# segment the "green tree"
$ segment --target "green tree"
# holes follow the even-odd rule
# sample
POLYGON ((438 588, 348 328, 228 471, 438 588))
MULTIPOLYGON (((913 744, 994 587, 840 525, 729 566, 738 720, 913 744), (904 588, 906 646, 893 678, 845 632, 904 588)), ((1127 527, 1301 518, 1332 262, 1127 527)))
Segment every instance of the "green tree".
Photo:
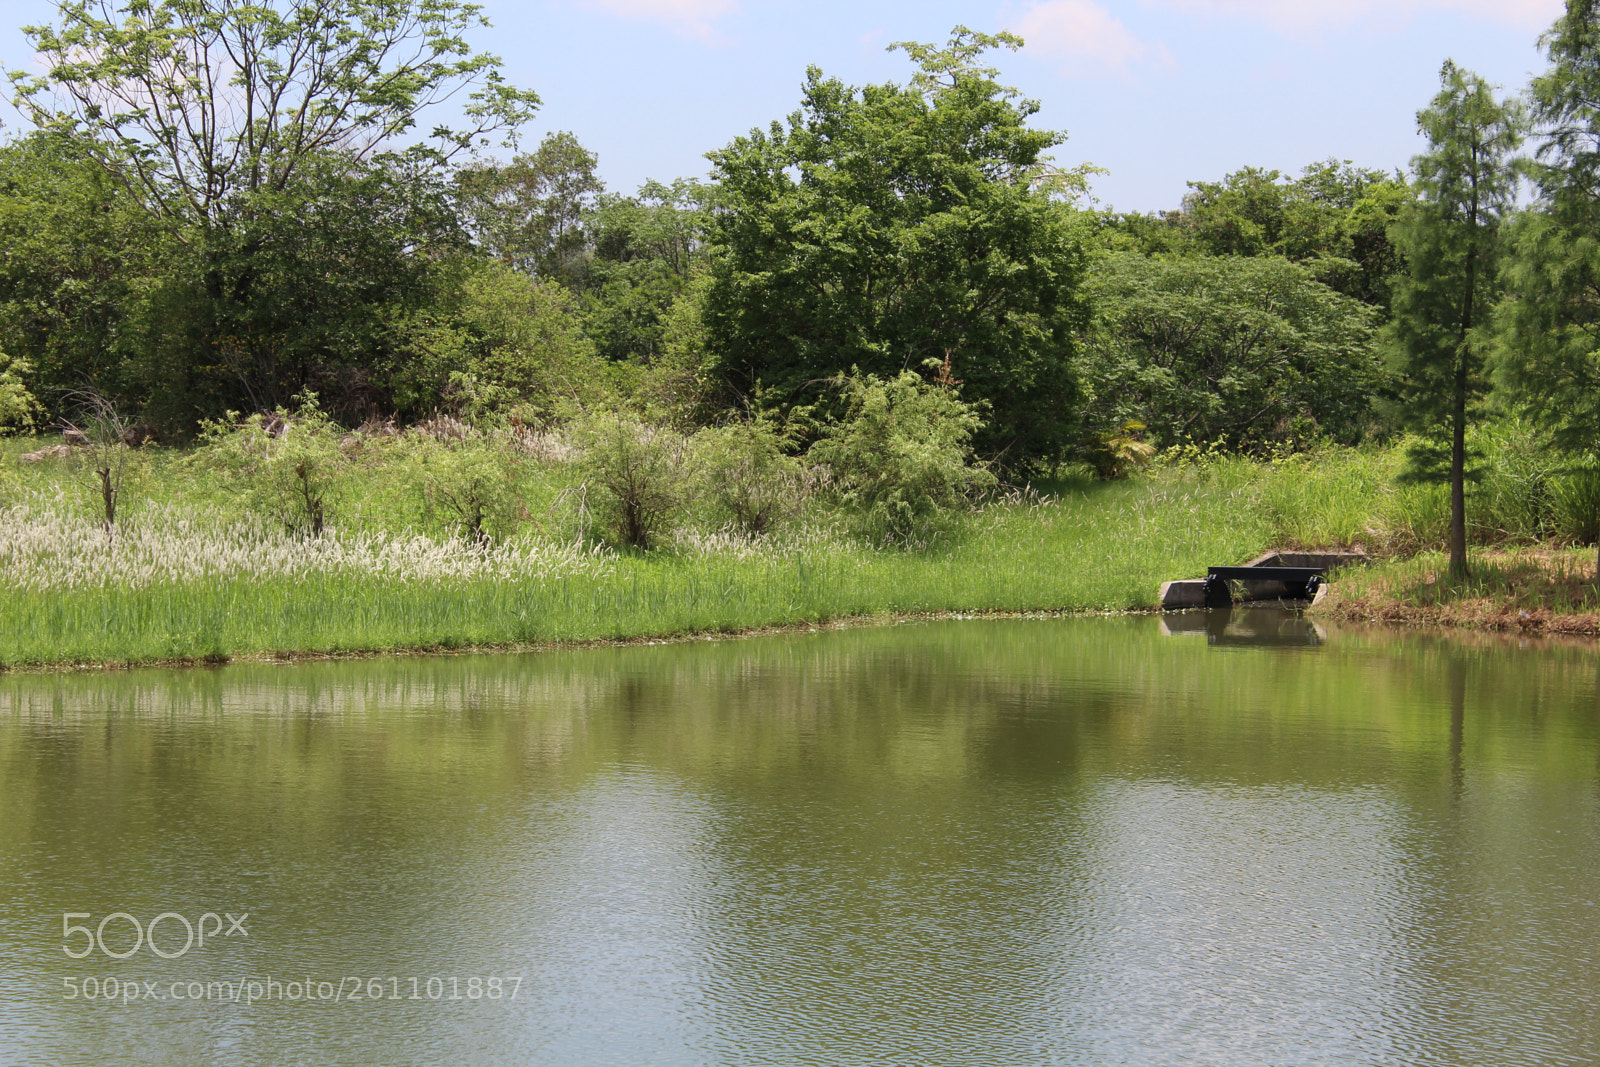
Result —
POLYGON ((303 165, 300 185, 288 193, 258 193, 239 209, 239 230, 213 232, 197 245, 179 246, 164 264, 139 329, 138 379, 148 384, 153 418, 177 429, 221 410, 271 411, 305 391, 317 392, 328 415, 353 422, 390 409, 395 399, 387 370, 403 337, 395 326, 436 303, 449 280, 446 262, 467 249, 446 202, 444 184, 404 172, 393 159, 362 167, 338 156, 303 165))
POLYGON ((135 327, 157 268, 172 253, 172 244, 114 180, 85 158, 80 138, 51 132, 35 132, 0 145, 0 279, 0 334, 11 354, 30 363, 29 385, 55 416, 65 415, 60 399, 68 390, 91 390, 135 411, 142 391, 133 367, 139 351, 135 327))
POLYGON ((584 221, 593 209, 596 196, 605 190, 598 173, 598 156, 586 149, 569 131, 549 134, 534 152, 518 155, 507 165, 486 164, 463 168, 456 176, 458 202, 467 225, 480 247, 488 254, 526 273, 563 279, 574 270, 586 247, 584 221))
POLYGON ((46 68, 40 75, 12 74, 16 104, 39 128, 76 136, 84 152, 185 249, 181 276, 154 320, 166 324, 179 312, 185 329, 163 330, 148 346, 166 365, 156 374, 192 408, 214 410, 239 393, 258 409, 308 381, 292 369, 345 346, 339 310, 370 319, 393 283, 385 256, 372 268, 363 215, 370 206, 386 225, 401 219, 410 231, 401 247, 428 246, 438 217, 442 166, 454 156, 526 121, 538 98, 503 82, 496 56, 472 52, 464 34, 485 23, 478 6, 459 0, 136 0, 63 0, 57 25, 25 29, 46 68), (399 147, 434 106, 454 97, 462 102, 463 127, 437 126, 420 143, 399 147), (296 324, 312 323, 331 334, 325 350, 292 352, 284 334, 296 324), (298 308, 300 298, 325 286, 342 289, 316 309, 298 308), (323 257, 313 269, 295 270, 307 247, 323 257), (366 274, 341 287, 343 275, 366 274))
POLYGON ((1274 170, 1247 167, 1226 176, 1221 182, 1194 182, 1174 223, 1202 250, 1214 255, 1280 255, 1312 268, 1318 278, 1343 293, 1388 310, 1390 281, 1402 266, 1387 229, 1414 193, 1400 176, 1354 166, 1348 161, 1332 159, 1305 166, 1299 178, 1289 178, 1274 170))
POLYGON ((669 185, 647 181, 633 197, 602 196, 589 219, 592 244, 588 258, 569 280, 583 295, 585 326, 602 356, 612 360, 633 360, 648 366, 658 363, 666 352, 669 311, 687 288, 697 265, 702 262, 702 236, 715 192, 696 182, 681 179, 669 185))
POLYGON ((1546 137, 1531 168, 1538 194, 1534 210, 1521 213, 1508 228, 1504 273, 1507 292, 1496 312, 1495 379, 1507 397, 1553 431, 1557 443, 1588 461, 1600 450, 1600 301, 1600 174, 1600 6, 1593 0, 1572 0, 1542 42, 1552 66, 1531 85, 1532 119, 1546 137))
POLYGON ((559 400, 594 399, 605 370, 595 358, 591 341, 583 334, 577 296, 558 283, 529 277, 501 263, 462 258, 441 269, 450 276, 440 285, 437 298, 403 326, 392 364, 386 368, 393 398, 403 414, 416 418, 444 405, 470 416, 507 412, 518 405, 529 405, 547 415, 559 400))
POLYGON ((12 74, 16 102, 38 127, 82 131, 91 158, 130 189, 148 211, 182 230, 193 223, 225 228, 235 224, 241 201, 263 191, 293 190, 302 168, 334 153, 359 163, 392 152, 395 138, 408 134, 428 109, 467 89, 463 129, 436 126, 415 153, 447 158, 529 119, 539 98, 504 83, 496 56, 472 52, 463 34, 487 24, 479 6, 459 0, 272 0, 249 4, 226 0, 126 0, 121 8, 109 0, 62 0, 59 25, 23 28, 47 69, 40 75, 12 74))
POLYGON ((765 390, 787 405, 815 397, 820 383, 856 365, 866 374, 891 377, 932 360, 952 366, 970 400, 986 402, 991 420, 976 443, 981 450, 1021 466, 1056 458, 1071 441, 1077 393, 1070 366, 1083 310, 1078 293, 1084 263, 1075 212, 1058 195, 1071 180, 1050 169, 1046 153, 1063 135, 1026 125, 1039 106, 995 82, 996 71, 978 64, 985 50, 1022 44, 1011 34, 988 35, 957 28, 947 46, 901 44, 920 68, 911 86, 888 84, 855 89, 810 68, 799 112, 709 154, 721 191, 708 231, 711 277, 702 314, 707 342, 726 388, 747 396, 765 390))
POLYGON ((1307 269, 1277 256, 1149 258, 1135 253, 1116 253, 1096 261, 1087 289, 1097 311, 1079 362, 1086 395, 1086 429, 1099 438, 1121 433, 1128 422, 1143 423, 1158 444, 1226 439, 1234 446, 1249 449, 1325 435, 1349 442, 1359 438, 1370 418, 1370 401, 1382 376, 1374 345, 1375 310, 1318 282, 1307 269))
POLYGON ((1420 198, 1394 227, 1395 240, 1407 260, 1408 270, 1397 286, 1388 338, 1398 358, 1403 412, 1422 440, 1411 452, 1411 477, 1448 479, 1451 494, 1450 573, 1459 577, 1467 573, 1465 484, 1467 477, 1466 434, 1474 403, 1487 389, 1482 359, 1490 336, 1487 328, 1499 289, 1496 275, 1501 223, 1513 206, 1519 173, 1511 155, 1520 147, 1524 122, 1521 108, 1512 100, 1497 100, 1489 83, 1447 61, 1441 71, 1441 89, 1428 108, 1418 113, 1418 126, 1430 147, 1412 161, 1420 198))

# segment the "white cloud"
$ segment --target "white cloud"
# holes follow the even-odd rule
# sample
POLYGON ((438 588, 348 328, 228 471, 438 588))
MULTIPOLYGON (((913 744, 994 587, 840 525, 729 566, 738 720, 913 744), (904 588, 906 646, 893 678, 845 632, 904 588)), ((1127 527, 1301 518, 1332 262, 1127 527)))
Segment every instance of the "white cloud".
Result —
POLYGON ((713 21, 737 11, 740 0, 586 0, 587 5, 624 17, 653 20, 667 23, 686 35, 709 39, 715 36, 713 21))
POLYGON ((1134 64, 1152 62, 1169 67, 1173 61, 1163 45, 1144 42, 1105 8, 1091 0, 1041 0, 1025 10, 1012 28, 1025 39, 1029 52, 1062 58, 1073 69, 1097 67, 1128 75, 1134 64))
POLYGON ((1194 14, 1237 17, 1263 22, 1275 30, 1297 33, 1348 27, 1359 23, 1377 21, 1392 22, 1427 12, 1450 12, 1539 30, 1551 24, 1564 10, 1563 0, 1143 0, 1146 6, 1162 7, 1194 14))

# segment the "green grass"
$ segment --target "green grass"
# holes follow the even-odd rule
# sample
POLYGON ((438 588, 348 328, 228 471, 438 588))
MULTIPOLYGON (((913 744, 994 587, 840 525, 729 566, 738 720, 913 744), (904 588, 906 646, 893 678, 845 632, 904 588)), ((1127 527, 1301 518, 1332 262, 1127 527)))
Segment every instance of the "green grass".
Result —
POLYGON ((1030 503, 996 504, 974 517, 952 543, 930 551, 876 550, 840 538, 812 537, 758 549, 613 555, 604 567, 557 576, 445 581, 331 571, 299 577, 242 575, 132 587, 109 582, 66 588, 11 587, 0 631, 0 662, 11 664, 134 662, 277 652, 335 652, 544 643, 739 630, 874 614, 985 611, 1113 610, 1151 606, 1161 580, 1200 572, 1210 563, 1247 558, 1264 543, 1261 523, 1240 520, 1251 512, 1239 487, 1171 479, 1089 487, 1030 503))
MULTIPOLYGON (((19 579, 25 568, 7 568, 0 543, 0 664, 9 666, 212 659, 271 653, 329 653, 525 645, 736 631, 887 614, 1127 610, 1153 607, 1161 581, 1203 574, 1208 565, 1241 562, 1269 547, 1358 545, 1376 552, 1408 551, 1443 532, 1444 500, 1437 488, 1397 488, 1398 454, 1394 450, 1343 450, 1269 463, 1224 459, 1115 483, 1066 482, 986 506, 936 549, 874 549, 852 540, 820 516, 764 546, 706 536, 654 554, 581 553, 536 575, 507 563, 447 579, 426 570, 376 571, 341 565, 299 571, 222 569, 201 579, 116 581, 114 557, 85 581, 19 579)), ((157 453, 128 513, 134 529, 150 515, 183 516, 230 537, 228 499, 175 453, 157 453)), ((376 537, 369 554, 386 552, 383 531, 418 533, 406 488, 379 474, 349 488, 340 538, 376 537)), ((82 534, 93 535, 92 523, 64 466, 16 466, 11 503, 75 513, 82 534)), ((130 552, 126 540, 107 547, 89 536, 46 560, 45 572, 67 574, 91 553, 130 552)), ((529 499, 556 500, 567 476, 557 469, 526 488, 529 499)), ((547 530, 530 518, 527 540, 570 538, 571 523, 558 516, 547 530)), ((200 551, 180 537, 171 552, 200 551)), ((443 546, 442 531, 423 530, 443 546)), ((27 446, 5 441, 7 454, 27 446)))
POLYGON ((1392 618, 1398 621, 1442 621, 1485 629, 1518 625, 1593 632, 1600 614, 1600 587, 1596 583, 1596 556, 1593 547, 1571 549, 1511 548, 1478 552, 1469 557, 1469 574, 1453 578, 1448 571, 1448 555, 1433 550, 1352 570, 1340 576, 1330 609, 1340 614, 1361 618, 1392 618))

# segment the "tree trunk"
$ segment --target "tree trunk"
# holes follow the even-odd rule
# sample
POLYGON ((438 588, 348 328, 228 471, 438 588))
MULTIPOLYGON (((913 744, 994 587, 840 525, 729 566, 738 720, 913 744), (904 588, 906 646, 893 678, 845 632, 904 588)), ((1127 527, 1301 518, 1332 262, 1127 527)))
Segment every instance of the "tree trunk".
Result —
POLYGON ((1458 358, 1454 386, 1450 484, 1451 500, 1451 519, 1449 535, 1449 573, 1452 578, 1461 579, 1468 576, 1464 485, 1465 477, 1465 441, 1467 374, 1466 355, 1464 349, 1458 358))
POLYGON ((109 466, 96 469, 100 479, 104 513, 104 524, 108 533, 113 532, 116 516, 116 508, 117 488, 113 483, 109 466))
MULTIPOLYGON (((1465 508, 1465 437, 1471 329, 1474 324, 1474 303, 1477 269, 1476 231, 1466 251, 1465 287, 1456 355, 1452 411, 1451 484, 1451 510, 1449 575, 1453 579, 1465 579, 1468 575, 1465 508)), ((1478 191, 1475 181, 1473 186, 1470 221, 1475 232, 1479 224, 1478 191)))

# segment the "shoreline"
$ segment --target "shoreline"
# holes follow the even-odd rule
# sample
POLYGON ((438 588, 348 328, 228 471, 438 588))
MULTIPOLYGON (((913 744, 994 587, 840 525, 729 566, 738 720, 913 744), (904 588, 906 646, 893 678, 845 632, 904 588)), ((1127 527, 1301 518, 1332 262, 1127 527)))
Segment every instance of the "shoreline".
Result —
POLYGON ((1512 603, 1475 602, 1437 606, 1422 606, 1395 601, 1373 602, 1364 599, 1317 609, 1316 614, 1337 621, 1414 628, 1538 636, 1567 636, 1600 637, 1600 613, 1574 613, 1556 612, 1544 607, 1521 608, 1512 603))
POLYGON ((293 665, 312 662, 350 661, 383 658, 438 658, 481 655, 509 655, 721 641, 897 625, 905 623, 974 620, 1038 620, 1060 618, 1116 617, 1163 614, 1160 609, 1090 610, 990 610, 860 614, 819 621, 785 623, 724 630, 706 630, 621 637, 518 643, 432 645, 332 651, 304 650, 253 652, 233 655, 94 662, 61 662, 22 664, 0 664, 0 676, 127 671, 145 669, 200 669, 242 664, 293 665))
POLYGON ((1329 587, 1329 597, 1315 612, 1331 620, 1405 627, 1527 635, 1600 636, 1600 586, 1596 585, 1593 549, 1524 548, 1481 550, 1469 555, 1469 577, 1459 580, 1448 578, 1446 557, 1438 552, 1374 561, 1369 568, 1345 570, 1329 587))
MULTIPOLYGON (((489 655, 514 655, 738 640, 796 634, 829 632, 923 622, 1029 620, 1177 615, 1197 609, 1132 608, 1128 609, 988 610, 861 614, 816 621, 785 623, 734 629, 642 634, 625 637, 461 645, 431 645, 345 650, 278 650, 227 655, 115 661, 0 664, 0 676, 130 671, 145 669, 200 669, 242 664, 283 665, 393 658, 438 658, 489 655)), ((1483 635, 1589 639, 1585 643, 1600 644, 1600 613, 1557 613, 1541 607, 1531 611, 1504 601, 1495 606, 1477 600, 1467 605, 1423 606, 1363 597, 1293 610, 1301 614, 1344 624, 1436 631, 1442 635, 1483 635)))

